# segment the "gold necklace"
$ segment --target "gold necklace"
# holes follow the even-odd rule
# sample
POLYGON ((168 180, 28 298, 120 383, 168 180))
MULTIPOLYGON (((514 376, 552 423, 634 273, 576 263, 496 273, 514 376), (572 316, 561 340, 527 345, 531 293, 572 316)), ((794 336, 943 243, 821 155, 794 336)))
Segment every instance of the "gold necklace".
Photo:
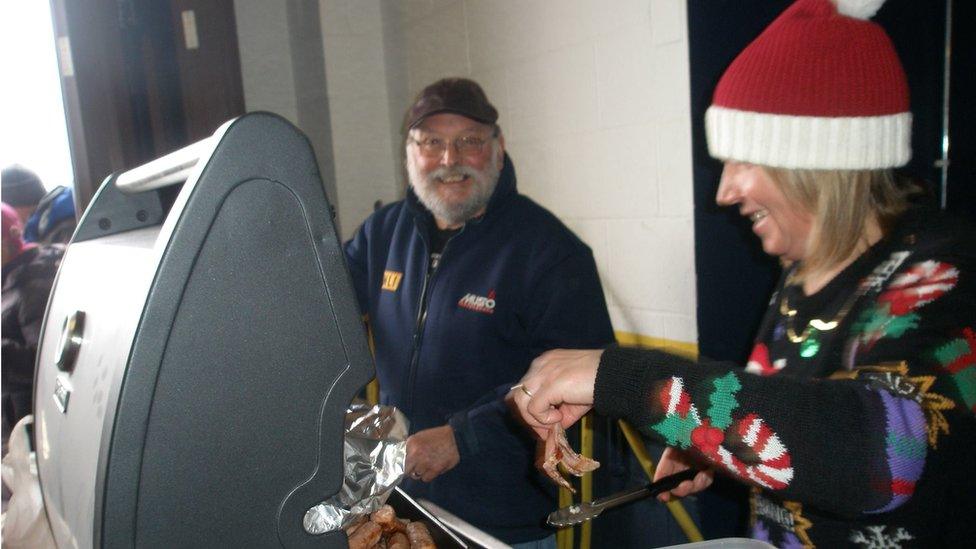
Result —
POLYGON ((805 358, 809 358, 817 354, 820 348, 820 343, 816 337, 810 338, 814 334, 833 330, 844 320, 856 302, 870 291, 878 291, 888 279, 903 263, 909 256, 911 252, 907 251, 896 251, 891 254, 889 258, 877 264, 870 274, 860 281, 857 288, 848 298, 831 320, 826 322, 819 318, 812 319, 807 323, 802 332, 797 333, 793 325, 797 310, 789 306, 789 297, 786 291, 793 283, 794 277, 792 271, 788 276, 783 286, 779 309, 780 313, 785 317, 786 335, 791 342, 800 345, 800 355, 805 358))
MULTIPOLYGON (((821 346, 820 341, 816 338, 811 339, 812 335, 833 330, 842 322, 858 299, 864 295, 870 285, 866 280, 862 280, 857 289, 851 294, 831 320, 825 321, 820 318, 814 318, 807 322, 803 330, 798 334, 793 325, 798 310, 789 306, 789 293, 785 290, 794 285, 792 272, 784 284, 782 297, 779 308, 780 314, 785 317, 786 336, 792 343, 800 345, 800 355, 806 359, 816 355, 819 351, 821 346)), ((802 287, 797 290, 802 292, 802 287)))
POLYGON ((799 355, 803 358, 808 359, 817 355, 821 348, 820 338, 814 335, 835 329, 843 320, 859 297, 864 294, 860 288, 850 296, 832 320, 826 322, 819 318, 812 319, 807 323, 802 332, 798 334, 793 326, 794 318, 797 314, 797 310, 789 306, 789 298, 785 292, 780 303, 780 313, 785 317, 786 335, 791 342, 799 345, 799 355))
POLYGON ((786 317, 786 334, 790 341, 794 343, 802 343, 808 339, 815 329, 820 332, 825 332, 835 329, 846 316, 854 302, 860 294, 856 293, 851 296, 833 319, 826 322, 819 318, 814 318, 809 321, 801 333, 798 334, 793 326, 794 318, 798 313, 797 309, 789 307, 789 296, 784 292, 783 298, 780 302, 780 313, 786 317))

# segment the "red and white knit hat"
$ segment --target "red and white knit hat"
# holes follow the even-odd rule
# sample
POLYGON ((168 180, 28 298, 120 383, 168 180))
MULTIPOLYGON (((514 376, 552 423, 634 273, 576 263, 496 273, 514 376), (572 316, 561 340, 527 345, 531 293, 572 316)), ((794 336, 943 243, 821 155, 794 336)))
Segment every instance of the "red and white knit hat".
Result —
POLYGON ((790 169, 877 169, 903 166, 910 158, 911 117, 906 76, 892 44, 882 28, 869 20, 885 0, 797 0, 735 59, 719 81, 706 116, 706 132, 710 155, 716 158, 790 169))

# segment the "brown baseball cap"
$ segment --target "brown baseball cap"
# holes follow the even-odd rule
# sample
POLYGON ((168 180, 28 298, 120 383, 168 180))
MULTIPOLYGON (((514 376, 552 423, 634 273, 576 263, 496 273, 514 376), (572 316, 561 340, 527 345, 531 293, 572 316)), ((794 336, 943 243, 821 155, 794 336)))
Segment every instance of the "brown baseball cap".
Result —
POLYGON ((458 114, 485 124, 495 124, 498 118, 498 112, 490 103, 481 87, 472 80, 464 78, 445 78, 426 87, 418 95, 413 104, 407 112, 404 123, 404 131, 408 131, 418 125, 426 118, 432 115, 445 112, 458 114))

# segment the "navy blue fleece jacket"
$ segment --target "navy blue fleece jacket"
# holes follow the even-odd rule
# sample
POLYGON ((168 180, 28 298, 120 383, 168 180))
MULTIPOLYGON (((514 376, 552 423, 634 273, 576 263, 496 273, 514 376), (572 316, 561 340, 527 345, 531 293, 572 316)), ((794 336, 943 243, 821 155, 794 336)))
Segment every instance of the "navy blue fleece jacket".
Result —
POLYGON ((410 494, 430 500, 508 543, 525 542, 552 534, 542 526, 546 514, 556 508, 555 487, 534 468, 535 443, 528 431, 513 419, 503 400, 509 388, 523 375, 533 358, 551 348, 601 348, 614 339, 592 252, 551 213, 517 192, 514 166, 508 156, 484 216, 468 222, 444 247, 438 267, 429 272, 429 234, 434 220, 409 189, 405 200, 383 207, 368 218, 345 248, 358 298, 373 333, 381 402, 401 409, 411 421, 411 432, 451 424, 460 454, 460 464, 428 484, 407 479, 403 485, 410 494), (420 315, 422 301, 426 301, 425 315, 420 315))

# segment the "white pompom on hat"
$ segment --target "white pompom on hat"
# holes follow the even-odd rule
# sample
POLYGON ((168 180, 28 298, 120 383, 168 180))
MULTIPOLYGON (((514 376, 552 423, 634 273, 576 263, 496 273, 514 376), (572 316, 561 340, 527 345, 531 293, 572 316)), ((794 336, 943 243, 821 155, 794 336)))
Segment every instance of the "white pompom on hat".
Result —
POLYGON ((716 158, 790 169, 882 169, 905 165, 910 159, 911 118, 907 78, 890 40, 880 25, 864 19, 875 14, 885 0, 805 0, 797 0, 735 59, 720 79, 706 115, 706 132, 710 154, 716 158))
POLYGON ((886 0, 839 0, 835 2, 838 12, 843 15, 854 18, 867 20, 874 16, 886 0))

